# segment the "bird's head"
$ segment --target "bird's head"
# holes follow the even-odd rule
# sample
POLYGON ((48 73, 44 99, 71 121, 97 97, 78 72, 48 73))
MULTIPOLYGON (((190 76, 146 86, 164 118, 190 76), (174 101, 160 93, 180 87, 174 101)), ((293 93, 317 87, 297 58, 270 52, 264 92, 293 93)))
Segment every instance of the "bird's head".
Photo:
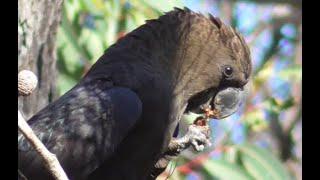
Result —
MULTIPOLYGON (((148 67, 152 67, 150 71, 160 72, 163 76, 164 81, 170 83, 167 88, 169 92, 173 92, 171 97, 178 99, 175 103, 180 105, 172 109, 187 112, 200 112, 202 107, 209 105, 220 114, 212 117, 219 119, 226 117, 235 112, 241 101, 240 100, 245 93, 245 85, 248 83, 252 68, 249 48, 241 34, 229 26, 225 24, 218 18, 211 16, 207 17, 199 13, 196 13, 186 8, 184 9, 174 8, 176 9, 167 13, 157 19, 149 20, 146 23, 119 40, 115 45, 110 48, 109 54, 121 52, 121 56, 125 58, 132 57, 139 57, 148 67), (185 111, 181 106, 186 107, 185 111)), ((130 79, 129 84, 140 84, 130 79)))
POLYGON ((180 70, 176 71, 178 81, 176 91, 179 92, 184 91, 188 98, 186 112, 192 111, 196 113, 203 112, 203 109, 210 106, 215 113, 210 116, 216 119, 221 119, 227 117, 236 112, 242 101, 247 93, 248 89, 247 85, 252 71, 252 67, 250 51, 244 39, 240 33, 229 26, 222 23, 220 19, 212 16, 206 17, 201 14, 195 13, 187 9, 183 10, 177 9, 174 11, 181 20, 181 24, 179 28, 182 32, 180 38, 180 48, 176 56, 176 64, 175 68, 180 70))

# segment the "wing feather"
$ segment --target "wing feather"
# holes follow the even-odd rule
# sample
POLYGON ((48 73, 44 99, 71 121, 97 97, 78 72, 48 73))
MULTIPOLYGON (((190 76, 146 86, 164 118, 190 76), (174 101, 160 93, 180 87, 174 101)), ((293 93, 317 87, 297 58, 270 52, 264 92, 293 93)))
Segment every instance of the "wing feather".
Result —
MULTIPOLYGON (((114 152, 117 146, 134 126, 140 117, 142 109, 142 104, 138 96, 134 92, 127 88, 117 87, 110 87, 109 83, 105 83, 101 81, 92 82, 77 86, 71 90, 59 99, 42 110, 30 119, 28 122, 35 133, 49 150, 56 155, 62 166, 70 179, 82 179, 95 169, 114 152)), ((19 169, 28 177, 32 179, 42 179, 51 177, 45 169, 42 161, 24 137, 18 133, 19 165, 19 169)))

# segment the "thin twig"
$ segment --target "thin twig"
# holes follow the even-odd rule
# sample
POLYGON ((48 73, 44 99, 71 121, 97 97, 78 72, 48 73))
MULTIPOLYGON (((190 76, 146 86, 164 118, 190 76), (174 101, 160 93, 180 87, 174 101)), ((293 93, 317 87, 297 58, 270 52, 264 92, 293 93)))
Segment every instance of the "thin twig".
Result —
MULTIPOLYGON (((38 138, 28 124, 21 114, 19 110, 18 111, 18 126, 19 130, 24 136, 44 161, 46 167, 56 180, 68 180, 68 178, 55 155, 50 152, 49 151, 38 138)), ((36 75, 33 74, 33 72, 26 70, 22 71, 18 74, 18 90, 19 96, 27 96, 31 94, 36 87, 38 81, 36 75)), ((18 170, 20 176, 25 176, 20 174, 23 174, 18 170)))
POLYGON ((47 168, 56 180, 68 180, 68 178, 64 171, 55 155, 48 151, 47 149, 40 140, 39 140, 30 127, 22 116, 20 112, 18 110, 18 127, 20 131, 33 147, 39 154, 40 156, 44 161, 47 168))

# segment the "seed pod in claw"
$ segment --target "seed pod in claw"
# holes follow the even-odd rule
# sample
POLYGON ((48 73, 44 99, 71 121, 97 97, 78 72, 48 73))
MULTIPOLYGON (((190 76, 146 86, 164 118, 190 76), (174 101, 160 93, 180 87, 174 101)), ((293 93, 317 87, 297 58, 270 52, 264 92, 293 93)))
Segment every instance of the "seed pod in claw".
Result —
POLYGON ((247 94, 247 90, 245 87, 245 89, 229 87, 218 92, 215 97, 211 105, 213 107, 211 111, 207 112, 210 118, 218 119, 222 119, 227 117, 235 113, 238 109, 244 100, 247 94))

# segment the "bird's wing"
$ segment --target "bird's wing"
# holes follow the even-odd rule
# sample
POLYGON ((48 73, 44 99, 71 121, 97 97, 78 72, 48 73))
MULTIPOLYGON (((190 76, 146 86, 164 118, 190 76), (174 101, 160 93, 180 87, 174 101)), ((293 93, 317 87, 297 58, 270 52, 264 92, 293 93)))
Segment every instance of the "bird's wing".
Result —
MULTIPOLYGON (((59 99, 42 110, 30 119, 28 122, 35 133, 49 150, 56 155, 70 179, 80 179, 88 174, 113 153, 121 141, 134 126, 139 119, 142 112, 142 104, 137 94, 128 88, 118 87, 110 87, 110 84, 100 81, 96 81, 77 86, 71 90, 59 99)), ((42 161, 23 136, 20 133, 18 137, 19 161, 19 169, 25 174, 35 177, 47 175, 42 161)))

